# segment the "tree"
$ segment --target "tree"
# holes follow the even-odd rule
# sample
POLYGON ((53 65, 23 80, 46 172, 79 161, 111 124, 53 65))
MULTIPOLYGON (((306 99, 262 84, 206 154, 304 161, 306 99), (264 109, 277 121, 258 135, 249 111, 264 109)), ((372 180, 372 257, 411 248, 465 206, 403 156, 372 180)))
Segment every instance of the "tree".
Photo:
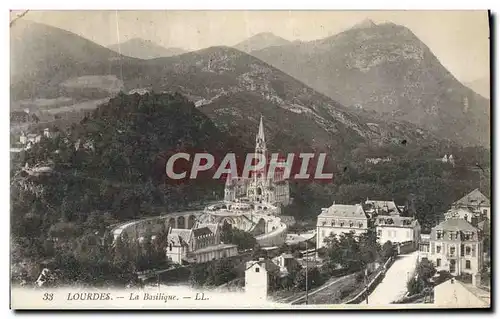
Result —
POLYGON ((233 228, 230 224, 224 223, 222 227, 221 236, 221 241, 225 243, 229 243, 237 245, 239 250, 244 250, 252 248, 258 243, 255 238, 251 233, 241 230, 237 228, 233 228))
POLYGON ((418 293, 422 292, 423 288, 424 288, 424 284, 422 280, 423 279, 412 277, 407 283, 407 289, 410 295, 418 294, 418 293))
POLYGON ((392 242, 390 241, 386 241, 383 245, 381 250, 381 256, 386 260, 396 255, 396 251, 392 242))
POLYGON ((376 233, 374 229, 368 229, 367 232, 360 235, 358 240, 359 246, 360 256, 362 264, 362 267, 364 267, 371 263, 375 262, 379 258, 380 254, 381 248, 377 241, 377 237, 376 233))
POLYGON ((364 262, 361 257, 361 251, 360 246, 353 233, 344 233, 339 236, 339 238, 333 236, 329 237, 325 240, 327 244, 327 250, 326 255, 327 263, 332 264, 332 268, 335 269, 337 265, 354 271, 362 268, 364 262))
MULTIPOLYGON (((324 283, 324 281, 322 276, 320 272, 317 267, 313 267, 308 269, 307 274, 307 284, 308 282, 307 288, 310 289, 314 287, 318 286, 324 283)), ((302 290, 306 290, 306 269, 302 268, 297 274, 295 277, 294 281, 294 285, 298 288, 302 290)))
POLYGON ((419 279, 423 280, 423 282, 427 284, 432 277, 436 274, 436 270, 433 263, 427 259, 422 259, 417 266, 417 270, 416 271, 419 279))
POLYGON ((208 268, 206 264, 196 264, 190 269, 189 282, 190 282, 192 286, 201 286, 205 284, 209 275, 208 268))
POLYGON ((226 258, 224 258, 211 262, 209 268, 209 276, 207 280, 206 284, 211 285, 218 286, 228 282, 235 278, 237 276, 234 272, 234 266, 230 260, 226 258))

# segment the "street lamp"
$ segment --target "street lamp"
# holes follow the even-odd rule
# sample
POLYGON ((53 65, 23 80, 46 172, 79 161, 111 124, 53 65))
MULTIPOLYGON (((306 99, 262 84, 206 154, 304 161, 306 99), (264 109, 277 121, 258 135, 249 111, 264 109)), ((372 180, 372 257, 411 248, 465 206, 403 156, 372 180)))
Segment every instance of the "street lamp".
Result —
POLYGON ((306 265, 306 274, 305 278, 306 284, 306 298, 305 303, 307 306, 308 302, 308 266, 307 251, 308 247, 307 244, 307 240, 305 241, 306 249, 306 255, 303 257, 305 257, 306 265))

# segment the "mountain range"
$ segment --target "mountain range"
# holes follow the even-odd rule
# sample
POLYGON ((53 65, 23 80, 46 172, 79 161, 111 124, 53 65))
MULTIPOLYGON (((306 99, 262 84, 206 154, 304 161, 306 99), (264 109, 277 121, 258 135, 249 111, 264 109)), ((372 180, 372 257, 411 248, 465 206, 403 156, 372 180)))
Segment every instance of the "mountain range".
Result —
POLYGON ((149 59, 163 57, 167 57, 182 54, 188 51, 178 48, 166 48, 155 43, 149 40, 145 40, 140 38, 134 38, 124 42, 115 44, 107 47, 110 49, 123 55, 136 58, 143 59, 149 59))
MULTIPOLYGON (((11 33, 11 99, 53 98, 75 94, 75 90, 102 90, 107 91, 103 84, 114 79, 113 88, 119 87, 126 92, 178 92, 184 95, 206 114, 221 128, 251 145, 260 115, 264 115, 266 130, 269 134, 272 147, 277 150, 329 149, 339 153, 348 153, 361 143, 424 142, 434 143, 440 139, 449 139, 440 129, 427 130, 411 123, 412 117, 396 116, 389 117, 369 107, 352 107, 353 102, 340 95, 335 100, 297 75, 293 77, 273 66, 264 53, 282 49, 285 55, 292 48, 308 49, 311 44, 297 42, 250 51, 252 55, 231 47, 213 47, 176 56, 144 60, 125 56, 64 30, 23 20, 11 33)), ((316 50, 309 51, 310 58, 295 61, 306 69, 313 64, 310 59, 321 54, 328 55, 319 44, 316 50)), ((367 89, 363 88, 365 78, 354 76, 344 82, 356 83, 360 93, 366 98, 367 89)), ((398 81, 394 80, 371 87, 374 101, 380 85, 384 89, 398 81)), ((390 46, 395 52, 390 58, 399 63, 401 58, 396 53, 412 56, 410 47, 405 54, 390 46)), ((381 62, 395 76, 396 72, 389 59, 381 62)), ((384 69, 380 66, 377 71, 380 80, 387 79, 383 75, 384 69)), ((351 95, 349 84, 337 85, 351 95)), ((417 77, 412 77, 415 86, 423 85, 417 77)), ((450 122, 451 127, 461 128, 462 123, 450 122)), ((405 105, 399 105, 403 113, 410 109, 405 105)), ((325 77, 327 72, 321 71, 317 75, 325 77)), ((463 142, 463 139, 452 136, 453 140, 463 142)), ((475 107, 475 101, 471 95, 470 103, 475 107)), ((396 85, 392 90, 401 89, 402 85, 396 85)), ((367 53, 352 51, 361 56, 367 53)), ((251 48, 249 44, 239 48, 251 48)), ((439 96, 432 96, 437 102, 439 96)), ((307 54, 300 51, 295 54, 307 54)), ((350 57, 356 61, 365 61, 350 57)), ((262 46, 255 44, 255 49, 262 46)), ((257 43, 253 40, 246 43, 257 43)), ((420 92, 422 99, 425 94, 420 92)))
POLYGON ((233 47, 239 50, 248 53, 252 51, 264 49, 269 47, 287 45, 293 43, 283 38, 278 36, 277 36, 269 32, 263 32, 265 33, 260 33, 253 36, 241 42, 233 47))
POLYGON ((439 61, 426 45, 421 41, 406 27, 390 23, 377 24, 367 20, 350 29, 333 36, 318 40, 270 47, 251 51, 250 54, 281 70, 331 98, 350 108, 373 110, 388 119, 405 120, 434 132, 440 136, 467 144, 476 144, 489 145, 489 101, 459 82, 439 61))

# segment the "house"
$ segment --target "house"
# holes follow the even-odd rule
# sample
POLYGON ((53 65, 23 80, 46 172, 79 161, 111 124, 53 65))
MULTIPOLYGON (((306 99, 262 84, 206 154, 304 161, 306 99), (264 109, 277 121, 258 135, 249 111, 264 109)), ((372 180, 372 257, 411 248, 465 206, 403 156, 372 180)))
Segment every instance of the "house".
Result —
POLYGON ((413 248, 417 248, 419 243, 421 227, 417 219, 412 217, 403 217, 399 215, 379 215, 374 219, 374 224, 376 229, 378 241, 381 245, 388 241, 395 243, 400 243, 413 242, 413 248))
POLYGON ((460 208, 469 210, 473 213, 475 218, 476 218, 480 221, 486 218, 491 219, 490 215, 491 207, 490 200, 476 188, 472 191, 463 197, 452 204, 452 209, 460 209, 460 208))
POLYGON ((284 253, 272 259, 272 262, 277 265, 280 269, 280 274, 281 276, 285 276, 291 273, 297 269, 300 268, 300 264, 291 253, 284 253))
POLYGON ((480 276, 473 276, 473 284, 467 284, 453 278, 434 287, 434 303, 437 307, 441 308, 487 308, 491 307, 490 292, 480 287, 480 276))
POLYGON ((170 228, 168 235, 168 245, 166 248, 166 254, 168 259, 175 263, 181 264, 183 261, 193 263, 202 263, 214 260, 235 256, 238 254, 237 246, 230 244, 223 244, 218 241, 220 235, 217 227, 213 225, 206 225, 208 226, 190 229, 178 229, 170 228))
POLYGON ((443 270, 449 271, 453 275, 459 275, 463 273, 475 274, 480 272, 483 264, 483 253, 482 240, 480 231, 465 220, 459 218, 457 219, 449 219, 442 222, 432 229, 429 240, 429 252, 426 257, 434 263, 438 271, 443 270))
POLYGON ((420 235, 419 246, 419 259, 422 258, 428 258, 429 252, 430 254, 430 234, 422 234, 420 235))
POLYGON ((245 276, 245 292, 250 298, 265 301, 267 298, 271 276, 279 276, 280 268, 268 259, 260 258, 256 261, 250 261, 246 263, 245 276))
POLYGON ((465 219, 468 223, 473 224, 477 224, 477 218, 474 218, 474 212, 468 208, 458 207, 454 207, 450 209, 445 213, 445 219, 457 219, 457 218, 461 219, 465 219))
POLYGON ((334 204, 328 208, 323 208, 321 214, 318 215, 317 222, 317 244, 316 248, 318 249, 325 246, 324 239, 331 235, 339 236, 344 233, 354 232, 354 234, 358 236, 368 230, 368 219, 361 204, 351 205, 334 204))

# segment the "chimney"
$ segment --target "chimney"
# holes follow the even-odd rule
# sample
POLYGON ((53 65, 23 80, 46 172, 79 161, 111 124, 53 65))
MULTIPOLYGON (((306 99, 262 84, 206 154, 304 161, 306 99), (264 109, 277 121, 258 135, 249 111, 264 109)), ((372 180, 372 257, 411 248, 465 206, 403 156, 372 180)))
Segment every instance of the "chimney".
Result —
POLYGON ((266 258, 260 257, 258 261, 260 262, 266 260, 264 259, 266 258))

